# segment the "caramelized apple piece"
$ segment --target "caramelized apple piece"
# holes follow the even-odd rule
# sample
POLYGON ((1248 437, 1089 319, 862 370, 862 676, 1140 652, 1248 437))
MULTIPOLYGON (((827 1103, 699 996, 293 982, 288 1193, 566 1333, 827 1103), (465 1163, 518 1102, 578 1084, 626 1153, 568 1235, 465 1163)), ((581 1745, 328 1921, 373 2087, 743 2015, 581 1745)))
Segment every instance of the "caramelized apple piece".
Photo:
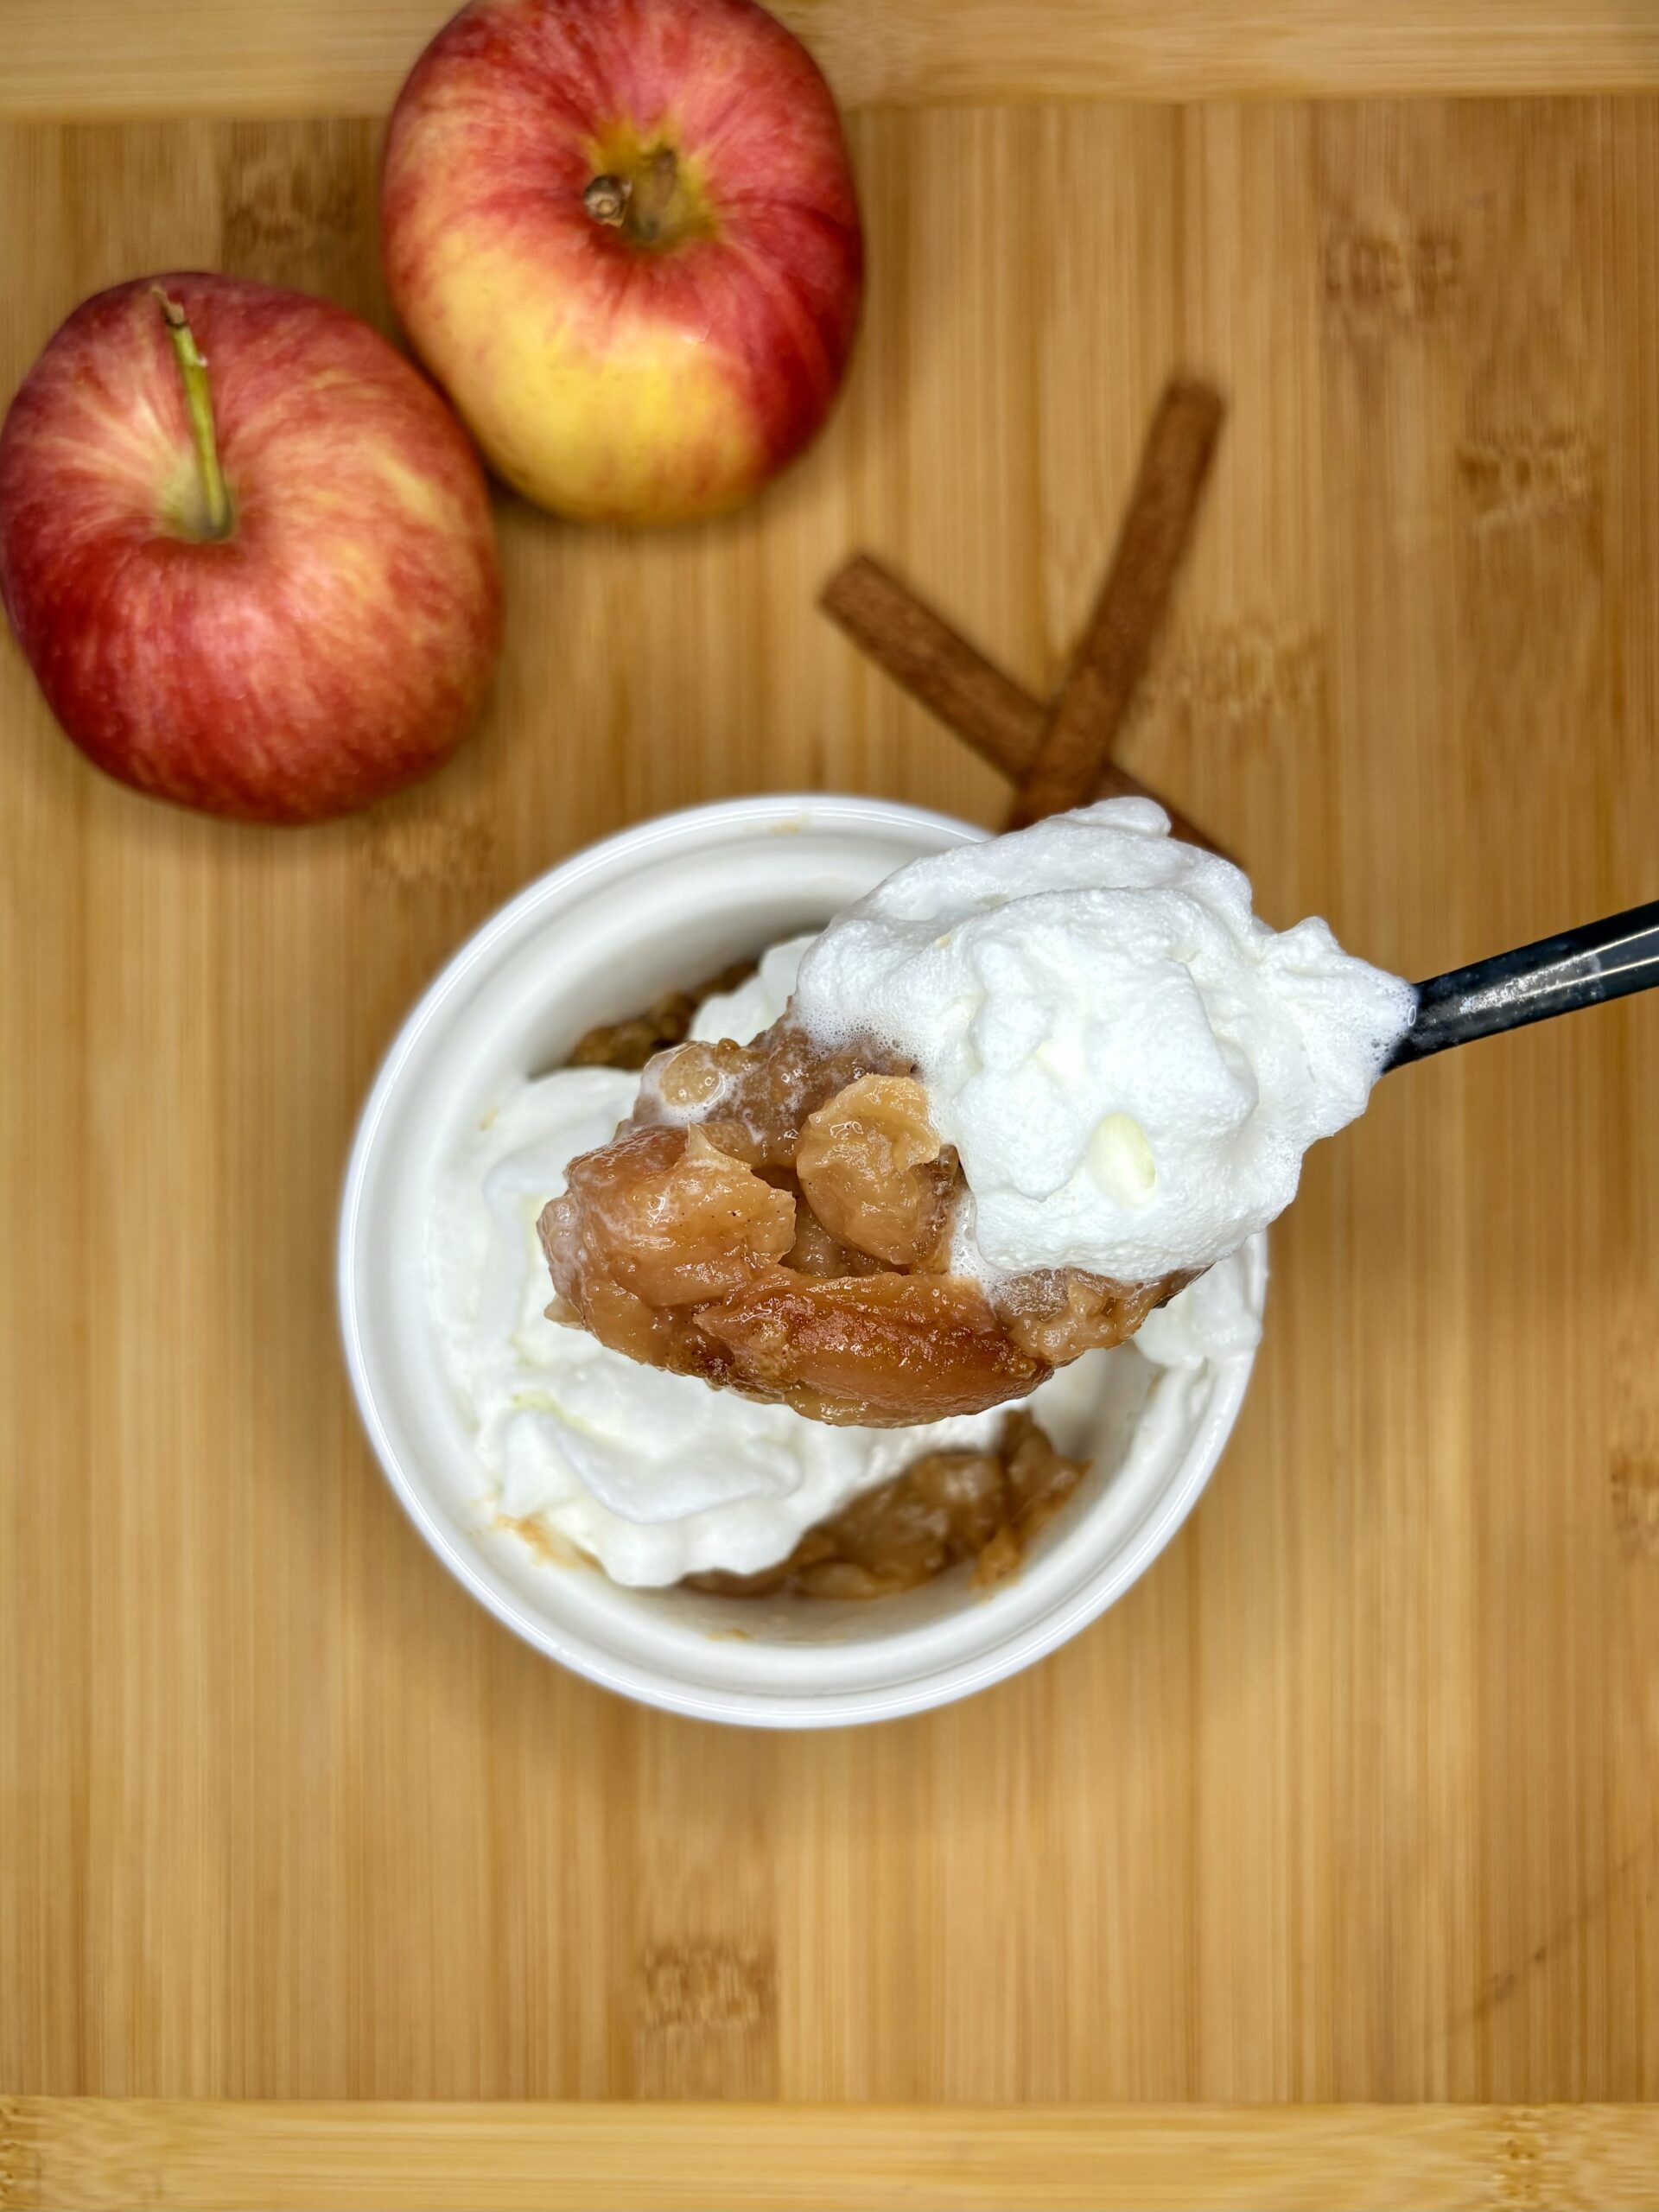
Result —
POLYGON ((880 1426, 909 1425, 986 1408, 1028 1393, 1050 1370, 1013 1343, 979 1285, 958 1277, 893 1274, 813 1281, 779 1268, 757 1277, 747 1288, 699 1312, 699 1325, 730 1351, 739 1386, 778 1397, 823 1421, 880 1426))
POLYGON ((823 1599, 868 1599, 918 1586, 966 1560, 976 1559, 1007 1525, 1007 1489, 1003 1462, 995 1452, 940 1451, 923 1455, 895 1479, 855 1499, 812 1537, 827 1535, 835 1544, 834 1554, 810 1560, 796 1570, 796 1587, 804 1594, 823 1599))
POLYGON ((797 1240, 785 1256, 785 1266, 801 1275, 817 1280, 871 1274, 880 1271, 880 1261, 844 1243, 821 1224, 809 1207, 803 1204, 797 1207, 797 1240))
POLYGON ((694 1375, 716 1386, 730 1382, 733 1363, 728 1352, 697 1327, 690 1308, 653 1306, 601 1273, 584 1283, 579 1306, 560 1297, 547 1309, 550 1319, 564 1319, 563 1306, 603 1345, 643 1363, 694 1375))
POLYGON ((986 1587, 1017 1569, 1031 1537, 1072 1493, 1084 1471, 1081 1464, 1059 1453, 1028 1412, 1008 1414, 995 1449, 926 1452, 893 1479, 852 1500, 840 1513, 805 1535, 787 1560, 755 1576, 709 1573, 688 1578, 692 1586, 720 1594, 757 1597, 788 1591, 818 1599, 868 1599, 918 1586, 965 1560, 976 1560, 975 1583, 986 1587))
POLYGON ((1179 1272, 1138 1283, 1124 1283, 1075 1268, 1035 1270, 998 1284, 993 1300, 997 1314, 1014 1342, 1026 1353, 1053 1368, 1067 1364, 1086 1351, 1115 1347, 1132 1335, 1150 1313, 1167 1301, 1193 1277, 1179 1272))
POLYGON ((815 1111, 861 1077, 870 1073, 908 1073, 908 1067, 867 1042, 825 1052, 785 1019, 746 1047, 726 1039, 714 1044, 694 1042, 662 1055, 648 1065, 632 1127, 697 1120, 738 1125, 744 1137, 726 1136, 728 1145, 753 1165, 791 1169, 804 1124, 815 1111))
POLYGON ((585 1033, 570 1051, 569 1065, 602 1065, 631 1071, 643 1070, 652 1058, 685 1039, 699 1007, 709 997, 736 990, 756 972, 753 961, 734 964, 692 989, 664 992, 640 1014, 616 1023, 596 1026, 585 1033))
POLYGON ((976 1585, 983 1588, 1006 1578, 1019 1567, 1033 1537, 1073 1493, 1086 1470, 1084 1464, 1061 1454, 1032 1414, 1024 1409, 1007 1416, 1001 1444, 1014 1508, 1012 1517, 980 1553, 973 1578, 976 1585))
POLYGON ((930 1120, 925 1090, 912 1077, 870 1073, 847 1086, 807 1117, 795 1153, 794 1167, 803 1194, 817 1219, 841 1242, 898 1268, 924 1267, 937 1252, 947 1228, 956 1179, 955 1152, 945 1155, 930 1120))
POLYGON ((556 1287, 580 1311, 586 1311, 584 1291, 594 1279, 607 1279, 652 1307, 693 1305, 723 1297, 781 1259, 795 1240, 795 1202, 787 1192, 773 1188, 696 1127, 689 1130, 663 1128, 635 1132, 569 1163, 565 1195, 550 1202, 543 1216, 542 1236, 556 1287))

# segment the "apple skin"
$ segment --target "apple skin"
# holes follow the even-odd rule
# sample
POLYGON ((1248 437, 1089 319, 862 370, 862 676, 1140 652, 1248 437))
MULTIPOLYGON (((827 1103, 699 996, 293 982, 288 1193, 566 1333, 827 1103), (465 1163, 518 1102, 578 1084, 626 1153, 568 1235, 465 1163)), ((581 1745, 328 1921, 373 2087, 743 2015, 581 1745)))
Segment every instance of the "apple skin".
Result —
POLYGON ((740 504, 800 453, 823 424, 846 371, 861 306, 864 253, 856 199, 836 105, 816 65, 798 41, 752 0, 475 0, 436 35, 403 88, 389 127, 382 183, 382 246, 393 305, 416 350, 449 395, 500 476, 536 502, 581 519, 655 523, 712 515, 740 504), (596 177, 620 175, 640 194, 652 155, 665 148, 677 165, 676 201, 656 243, 590 215, 583 194, 596 177))
POLYGON ((140 791, 214 814, 261 823, 302 823, 350 811, 429 773, 452 752, 475 716, 499 648, 500 588, 488 493, 476 453, 442 397, 380 335, 347 311, 296 292, 212 275, 180 273, 128 283, 87 299, 56 333, 18 391, 0 431, 0 599, 49 705, 67 734, 98 766, 140 791), (211 538, 182 380, 156 287, 181 305, 207 366, 219 454, 233 509, 229 535, 211 538))

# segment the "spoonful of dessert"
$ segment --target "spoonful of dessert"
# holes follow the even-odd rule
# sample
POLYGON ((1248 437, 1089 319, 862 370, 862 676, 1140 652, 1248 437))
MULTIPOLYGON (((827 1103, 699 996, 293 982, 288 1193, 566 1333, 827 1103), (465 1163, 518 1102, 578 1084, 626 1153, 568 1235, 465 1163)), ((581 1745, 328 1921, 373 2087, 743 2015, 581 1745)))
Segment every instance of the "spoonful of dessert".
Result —
POLYGON ((832 922, 805 950, 785 1016, 752 1044, 690 1042, 651 1060, 633 1114, 610 1143, 576 1159, 537 1225, 557 1296, 548 1311, 624 1354, 839 1424, 905 1426, 1021 1399, 1058 1366, 1129 1338, 1154 1309, 1276 1217, 1294 1196, 1306 1147, 1357 1116, 1382 1071, 1456 1043, 1659 982, 1659 905, 1414 986, 1345 954, 1322 920, 1277 933, 1253 914, 1248 880, 1220 856, 1174 841, 1155 802, 1116 798, 909 864, 832 922))

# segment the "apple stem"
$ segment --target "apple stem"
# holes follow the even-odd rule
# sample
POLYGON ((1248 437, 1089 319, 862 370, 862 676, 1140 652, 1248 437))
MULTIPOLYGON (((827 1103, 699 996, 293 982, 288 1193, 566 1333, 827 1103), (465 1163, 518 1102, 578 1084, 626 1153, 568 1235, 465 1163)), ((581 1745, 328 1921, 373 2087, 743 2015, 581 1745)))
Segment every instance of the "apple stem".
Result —
POLYGON ((583 205, 590 218, 603 227, 624 229, 633 244, 650 247, 664 242, 662 234, 672 218, 683 219, 683 211, 677 207, 680 186, 678 161, 671 147, 658 146, 632 175, 607 173, 594 175, 583 191, 583 205))
POLYGON ((219 455, 207 362, 197 346, 182 305, 169 297, 159 284, 154 289, 178 360, 205 502, 208 537, 222 540, 230 531, 232 518, 231 502, 219 455))
POLYGON ((623 223, 632 188, 630 181, 625 176, 607 174, 594 176, 585 188, 583 203, 587 212, 594 221, 606 227, 618 227, 623 223))

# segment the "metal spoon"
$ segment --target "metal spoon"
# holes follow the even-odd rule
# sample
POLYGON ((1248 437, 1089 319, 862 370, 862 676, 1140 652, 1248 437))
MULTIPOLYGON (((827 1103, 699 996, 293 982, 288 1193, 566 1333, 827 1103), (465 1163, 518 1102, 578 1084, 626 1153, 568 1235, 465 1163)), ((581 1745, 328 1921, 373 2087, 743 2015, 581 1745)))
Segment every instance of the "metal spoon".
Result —
POLYGON ((1659 985, 1659 900, 1438 976, 1421 985, 1415 1020, 1384 1065, 1391 1068, 1472 1040, 1659 985))

